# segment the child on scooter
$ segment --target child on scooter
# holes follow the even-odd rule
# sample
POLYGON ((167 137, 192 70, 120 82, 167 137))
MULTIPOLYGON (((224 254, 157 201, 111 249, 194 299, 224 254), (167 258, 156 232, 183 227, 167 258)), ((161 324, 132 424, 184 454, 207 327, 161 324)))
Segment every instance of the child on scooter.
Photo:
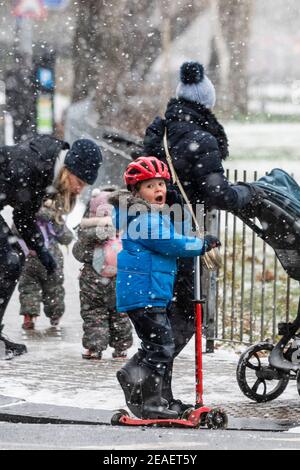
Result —
POLYGON ((117 278, 117 311, 127 312, 141 342, 141 348, 117 374, 117 378, 124 392, 128 408, 138 417, 147 419, 164 418, 170 419, 178 417, 178 412, 169 408, 169 402, 162 398, 162 381, 169 363, 173 360, 174 349, 174 335, 169 318, 169 308, 173 295, 173 289, 176 272, 177 257, 193 257, 201 255, 220 243, 215 237, 207 236, 204 240, 176 232, 175 227, 166 206, 167 186, 170 176, 167 165, 154 157, 140 157, 128 165, 124 175, 128 191, 119 191, 110 197, 110 201, 115 207, 114 219, 117 229, 123 229, 122 250, 118 255, 117 278))

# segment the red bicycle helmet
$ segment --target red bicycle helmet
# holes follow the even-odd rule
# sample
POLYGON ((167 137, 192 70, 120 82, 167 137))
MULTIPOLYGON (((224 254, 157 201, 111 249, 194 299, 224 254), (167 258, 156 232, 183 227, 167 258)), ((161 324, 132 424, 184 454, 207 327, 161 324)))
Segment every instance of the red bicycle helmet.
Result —
POLYGON ((155 178, 162 178, 166 180, 170 180, 170 176, 168 168, 166 164, 157 158, 152 156, 146 157, 140 157, 135 160, 129 164, 124 174, 124 180, 127 185, 135 185, 139 182, 150 179, 155 178))

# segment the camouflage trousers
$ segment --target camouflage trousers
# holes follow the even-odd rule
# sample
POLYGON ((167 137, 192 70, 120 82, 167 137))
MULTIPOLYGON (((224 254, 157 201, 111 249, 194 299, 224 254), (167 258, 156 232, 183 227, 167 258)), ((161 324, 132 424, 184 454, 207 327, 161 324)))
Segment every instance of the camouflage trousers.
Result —
POLYGON ((83 347, 92 351, 100 352, 106 349, 108 345, 119 352, 127 350, 132 344, 132 326, 127 314, 117 313, 115 309, 116 298, 115 285, 115 278, 101 278, 90 265, 85 264, 81 271, 80 280, 80 292, 81 314, 83 321, 83 336, 82 341, 83 347), (108 282, 106 285, 102 282, 108 282))
POLYGON ((20 305, 20 314, 39 315, 41 304, 43 305, 45 315, 49 318, 56 317, 60 317, 64 314, 65 308, 64 300, 65 296, 65 291, 63 285, 64 281, 63 266, 63 257, 59 248, 55 246, 51 246, 51 252, 57 263, 57 268, 54 273, 49 275, 44 267, 36 256, 29 255, 26 260, 18 285, 20 305))

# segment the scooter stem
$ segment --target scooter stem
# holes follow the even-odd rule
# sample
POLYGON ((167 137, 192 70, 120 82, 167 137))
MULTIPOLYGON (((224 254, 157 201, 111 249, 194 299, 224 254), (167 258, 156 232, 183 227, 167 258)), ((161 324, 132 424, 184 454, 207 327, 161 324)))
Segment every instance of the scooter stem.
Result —
POLYGON ((196 257, 194 260, 194 292, 195 314, 195 373, 196 395, 196 406, 203 406, 203 375, 202 352, 202 315, 203 307, 202 309, 203 300, 201 297, 201 270, 200 257, 196 257))

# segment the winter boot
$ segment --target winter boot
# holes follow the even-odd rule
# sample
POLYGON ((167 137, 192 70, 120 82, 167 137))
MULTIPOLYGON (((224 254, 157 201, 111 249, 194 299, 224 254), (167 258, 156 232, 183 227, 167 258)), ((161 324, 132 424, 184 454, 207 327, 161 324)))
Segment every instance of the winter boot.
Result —
MULTIPOLYGON (((124 393, 127 406, 134 415, 140 418, 142 417, 141 413, 142 397, 141 385, 143 380, 145 379, 145 367, 141 367, 142 361, 144 357, 144 354, 142 350, 138 350, 138 351, 117 373, 117 378, 124 393)), ((162 399, 162 404, 165 406, 169 405, 167 401, 162 399)))
POLYGON ((138 414, 140 409, 141 401, 141 395, 140 384, 141 380, 140 371, 140 364, 143 357, 143 353, 139 350, 117 373, 116 375, 120 385, 124 393, 126 403, 131 412, 135 415, 139 417, 138 414))
POLYGON ((61 317, 57 315, 52 315, 54 316, 50 317, 50 325, 54 327, 58 326, 60 321, 60 319, 61 317))
POLYGON ((186 410, 195 407, 191 404, 183 403, 182 401, 178 399, 174 399, 172 391, 172 378, 173 366, 173 362, 171 362, 167 367, 163 378, 162 389, 162 397, 169 402, 169 409, 177 412, 180 417, 186 410))
POLYGON ((101 360, 102 358, 102 352, 93 351, 89 350, 87 350, 82 354, 82 358, 88 360, 101 360))
POLYGON ((169 409, 177 412, 179 416, 182 416, 185 411, 189 409, 193 409, 195 405, 182 402, 180 399, 173 399, 173 400, 169 402, 169 409))
POLYGON ((141 362, 144 356, 143 351, 139 350, 117 373, 117 378, 123 390, 125 397, 127 405, 131 402, 131 396, 133 389, 137 385, 140 380, 140 372, 139 370, 141 362))
POLYGON ((35 326, 35 321, 37 317, 36 315, 25 314, 23 322, 22 327, 24 330, 34 330, 35 326))
POLYGON ((125 351, 114 350, 112 353, 112 357, 115 359, 126 359, 127 357, 127 353, 126 349, 125 351))
POLYGON ((162 384, 163 378, 153 370, 148 369, 146 375, 141 384, 142 401, 141 410, 141 417, 145 419, 174 419, 178 418, 178 411, 170 410, 166 401, 162 399, 162 384))
POLYGON ((13 356, 18 356, 23 354, 27 352, 27 347, 23 344, 14 343, 14 342, 8 340, 2 333, 3 325, 1 325, 0 328, 0 341, 4 342, 5 348, 5 353, 7 357, 7 359, 9 359, 13 356))

